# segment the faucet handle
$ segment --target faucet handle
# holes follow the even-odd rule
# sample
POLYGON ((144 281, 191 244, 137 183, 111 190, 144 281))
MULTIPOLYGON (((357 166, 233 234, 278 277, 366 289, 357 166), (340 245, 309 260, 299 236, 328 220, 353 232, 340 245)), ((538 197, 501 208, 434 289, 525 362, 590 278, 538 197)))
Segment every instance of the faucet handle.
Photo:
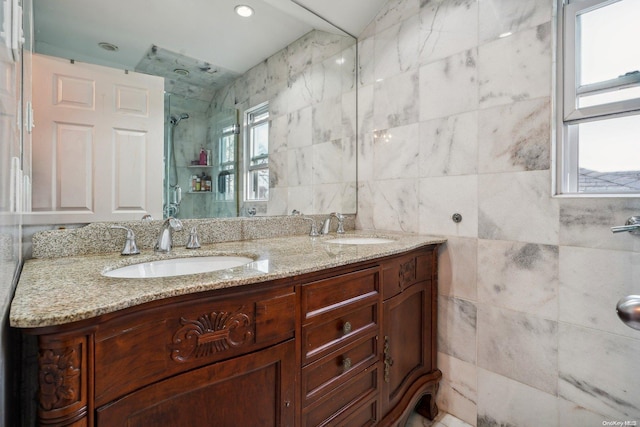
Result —
POLYGON ((190 236, 186 246, 187 249, 197 249, 201 247, 198 236, 196 226, 193 226, 190 232, 190 236))
POLYGON ((309 235, 311 237, 317 237, 320 235, 318 231, 316 221, 312 218, 304 217, 303 219, 307 221, 311 221, 311 229, 309 235))
POLYGON ((173 229, 177 231, 181 231, 183 227, 183 226, 182 222, 177 218, 172 217, 168 217, 165 222, 165 224, 167 224, 173 229))
POLYGON ((137 246, 133 230, 127 227, 115 225, 109 228, 116 229, 122 229, 127 231, 126 240, 120 255, 132 255, 139 254, 140 252, 137 246))
POLYGON ((345 233, 344 226, 344 221, 345 217, 344 215, 339 213, 335 213, 334 215, 337 219, 338 221, 337 234, 343 234, 345 233))
POLYGON ((633 216, 628 218, 624 225, 622 226, 611 227, 611 232, 616 233, 628 231, 629 233, 637 235, 640 234, 640 216, 633 216))

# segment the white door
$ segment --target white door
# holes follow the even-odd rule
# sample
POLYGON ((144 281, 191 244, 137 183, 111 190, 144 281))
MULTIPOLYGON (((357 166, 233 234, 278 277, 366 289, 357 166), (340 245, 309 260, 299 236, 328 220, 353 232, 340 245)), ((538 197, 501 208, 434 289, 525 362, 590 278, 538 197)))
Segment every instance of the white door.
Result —
POLYGON ((82 63, 73 63, 63 59, 33 54, 33 95, 35 126, 33 133, 32 200, 32 213, 27 221, 33 223, 85 222, 140 219, 145 213, 162 219, 162 202, 164 127, 164 80, 158 77, 82 63))

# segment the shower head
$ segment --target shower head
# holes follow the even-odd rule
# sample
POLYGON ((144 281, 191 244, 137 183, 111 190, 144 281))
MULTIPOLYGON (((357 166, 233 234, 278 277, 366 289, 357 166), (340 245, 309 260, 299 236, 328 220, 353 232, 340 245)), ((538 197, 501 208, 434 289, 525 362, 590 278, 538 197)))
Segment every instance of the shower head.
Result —
POLYGON ((189 118, 189 114, 185 113, 183 113, 179 116, 171 115, 170 118, 170 122, 173 126, 177 126, 180 121, 189 118))

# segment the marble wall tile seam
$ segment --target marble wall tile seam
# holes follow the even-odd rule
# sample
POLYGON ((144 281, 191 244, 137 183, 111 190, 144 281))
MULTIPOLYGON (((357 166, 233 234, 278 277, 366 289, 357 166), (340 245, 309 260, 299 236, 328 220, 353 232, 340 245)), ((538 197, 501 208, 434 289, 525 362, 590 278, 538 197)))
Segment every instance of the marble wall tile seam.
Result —
POLYGON ((558 427, 558 398, 552 395, 495 373, 479 368, 478 373, 478 408, 477 425, 483 427, 493 426, 516 427, 558 427))
POLYGON ((493 43, 497 41, 504 40, 505 38, 512 37, 531 30, 547 25, 553 25, 554 23, 553 19, 549 19, 543 22, 537 23, 531 26, 522 27, 515 31, 511 31, 507 33, 506 32, 504 37, 497 36, 489 39, 483 40, 478 43, 478 47, 485 46, 485 45, 493 43))
POLYGON ((559 326, 557 321, 545 319, 541 317, 484 303, 477 303, 477 366, 551 395, 557 395, 558 389, 558 370, 559 326))
POLYGON ((508 37, 496 40, 478 47, 478 74, 479 102, 480 108, 485 107, 503 105, 544 95, 549 96, 553 95, 552 77, 553 73, 553 51, 551 22, 549 21, 534 28, 530 28, 513 34, 508 37))
POLYGON ((540 315, 530 311, 517 309, 512 306, 505 305, 501 304, 496 304, 489 301, 480 301, 473 302, 479 306, 491 307, 502 310, 508 310, 508 311, 522 315, 535 317, 535 318, 549 322, 560 322, 557 317, 548 316, 540 315))
MULTIPOLYGON (((552 314, 541 313, 534 310, 525 308, 519 309, 507 303, 492 301, 489 297, 485 297, 481 295, 478 296, 477 304, 485 304, 488 306, 498 308, 502 310, 507 310, 524 315, 531 316, 551 322, 559 322, 559 304, 560 304, 558 295, 557 294, 547 300, 557 310, 552 314)), ((508 286, 508 284, 504 286, 508 286)))
MULTIPOLYGON (((478 248, 477 283, 477 301, 479 305, 485 304, 489 306, 511 311, 522 314, 553 322, 558 322, 560 317, 560 286, 559 247, 554 245, 507 240, 478 239, 478 248), (550 275, 540 279, 550 281, 542 285, 534 284, 530 286, 534 292, 535 290, 546 293, 535 302, 541 305, 549 305, 549 311, 528 305, 533 296, 531 294, 523 295, 523 288, 515 285, 511 282, 491 283, 491 287, 499 286, 504 287, 503 292, 512 286, 517 294, 517 298, 522 298, 526 300, 521 307, 509 300, 500 300, 492 295, 483 293, 481 289, 483 283, 481 265, 481 252, 480 248, 483 243, 499 243, 512 244, 521 247, 517 252, 525 252, 530 248, 539 249, 547 253, 547 257, 553 258, 544 262, 556 263, 549 269, 542 269, 550 275), (551 281, 551 289, 544 286, 549 286, 551 281), (545 288, 540 291, 539 287, 545 288)), ((531 260, 523 260, 524 263, 531 260)))
POLYGON ((640 351, 640 341, 631 339, 581 326, 568 325, 560 323, 559 370, 559 396, 597 413, 604 414, 615 419, 634 419, 640 422, 640 396, 637 392, 637 386, 640 382, 640 372, 637 368, 637 355, 640 351))
POLYGON ((640 252, 640 237, 626 233, 618 234, 611 233, 610 227, 624 224, 628 217, 640 214, 640 198, 602 197, 567 197, 561 196, 556 198, 560 205, 560 245, 567 246, 600 249, 608 249, 629 251, 635 253, 640 252))
POLYGON ((549 393, 548 391, 542 390, 539 388, 515 378, 503 374, 492 370, 490 368, 484 367, 479 364, 477 366, 477 370, 483 370, 494 375, 496 375, 508 380, 520 386, 523 386, 534 391, 539 393, 543 393, 548 396, 558 399, 558 398, 562 398, 559 393, 549 393))
POLYGON ((552 321, 558 321, 560 306, 559 301, 560 285, 559 247, 555 245, 504 240, 478 239, 477 262, 477 297, 479 302, 552 321), (499 260, 492 263, 491 258, 499 260))
POLYGON ((474 366, 477 364, 477 307, 475 303, 459 298, 444 296, 439 296, 438 301, 438 351, 442 353, 456 358, 474 366))
MULTIPOLYGON (((630 336, 621 334, 614 332, 593 327, 582 324, 575 323, 564 320, 558 320, 558 325, 565 327, 572 327, 582 329, 593 333, 602 334, 614 338, 625 340, 629 340, 636 343, 640 344, 640 331, 637 332, 637 337, 630 336)), ((614 317, 615 315, 615 307, 612 310, 614 317)))
POLYGON ((552 170, 552 143, 553 139, 552 112, 552 102, 550 97, 543 96, 478 110, 478 174, 506 172, 552 170))
POLYGON ((452 115, 466 113, 478 110, 480 96, 478 60, 478 47, 472 47, 457 54, 446 57, 438 61, 421 66, 418 70, 419 82, 419 120, 426 120, 442 118, 452 115))
MULTIPOLYGON (((640 247, 631 249, 619 248, 611 247, 594 247, 593 244, 589 245, 581 245, 573 243, 568 243, 570 244, 560 242, 558 246, 561 248, 572 249, 589 250, 607 252, 617 253, 621 255, 624 254, 634 254, 636 255, 640 253, 640 247)), ((640 283, 638 286, 638 291, 640 294, 640 283)))
POLYGON ((375 34, 385 30, 397 23, 410 17, 418 14, 421 6, 422 0, 390 0, 381 9, 370 25, 373 33, 375 34))
POLYGON ((438 351, 438 366, 443 371, 443 375, 448 383, 453 384, 456 380, 455 376, 462 383, 456 388, 452 387, 463 399, 474 405, 477 403, 477 366, 454 356, 438 351))

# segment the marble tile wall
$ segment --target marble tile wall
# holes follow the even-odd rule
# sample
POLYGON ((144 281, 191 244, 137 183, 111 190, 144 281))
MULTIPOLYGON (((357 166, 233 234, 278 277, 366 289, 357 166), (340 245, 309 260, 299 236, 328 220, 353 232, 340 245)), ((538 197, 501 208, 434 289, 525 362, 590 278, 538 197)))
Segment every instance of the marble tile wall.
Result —
POLYGON ((268 206, 256 205, 259 214, 285 215, 296 209, 306 214, 337 212, 356 212, 356 177, 355 122, 356 84, 354 76, 356 55, 354 39, 316 30, 309 33, 254 67, 234 82, 218 91, 211 109, 222 107, 235 108, 242 112, 265 101, 270 102, 270 194, 268 206))
POLYGON ((610 233, 609 227, 623 224, 627 217, 640 214, 640 198, 572 199, 551 197, 552 88, 555 0, 390 0, 359 38, 358 228, 387 229, 445 235, 449 241, 441 250, 439 272, 439 364, 444 374, 438 398, 440 408, 474 426, 601 426, 605 422, 640 421, 640 371, 638 367, 640 332, 627 327, 616 318, 615 305, 620 297, 640 292, 640 237, 610 233), (464 217, 458 225, 450 219, 455 212, 464 217))

